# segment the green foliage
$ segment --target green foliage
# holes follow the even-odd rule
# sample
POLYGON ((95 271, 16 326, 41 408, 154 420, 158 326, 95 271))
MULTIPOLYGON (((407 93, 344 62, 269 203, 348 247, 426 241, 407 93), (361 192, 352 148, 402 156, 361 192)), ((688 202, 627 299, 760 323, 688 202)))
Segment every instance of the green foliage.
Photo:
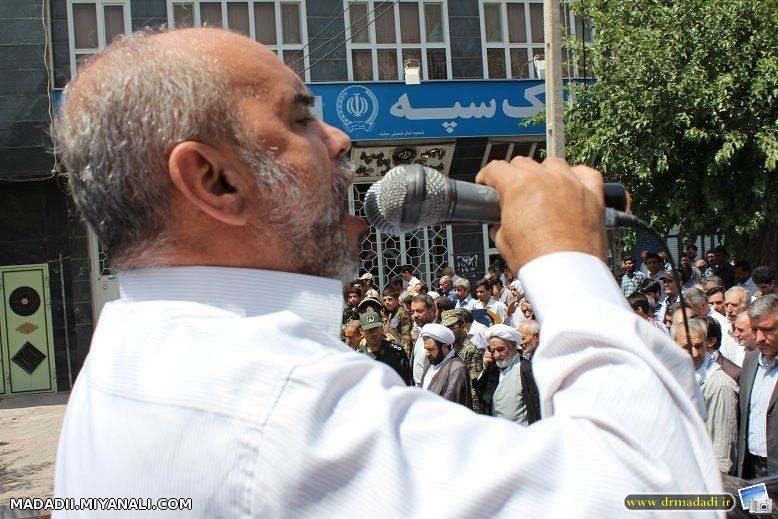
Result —
POLYGON ((597 81, 592 85, 575 85, 578 102, 566 117, 567 157, 572 162, 585 162, 596 165, 610 181, 623 182, 633 194, 634 212, 664 230, 678 223, 683 234, 692 235, 720 228, 730 233, 751 233, 764 225, 778 223, 778 61, 778 0, 588 0, 572 5, 579 15, 584 14, 595 29, 595 39, 587 53, 597 81))

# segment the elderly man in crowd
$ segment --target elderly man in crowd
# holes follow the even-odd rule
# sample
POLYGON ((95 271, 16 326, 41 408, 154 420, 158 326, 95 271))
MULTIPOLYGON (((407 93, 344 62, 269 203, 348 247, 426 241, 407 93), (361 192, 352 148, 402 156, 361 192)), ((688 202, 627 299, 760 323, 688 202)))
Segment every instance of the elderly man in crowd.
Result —
POLYGON ((425 353, 429 363, 422 377, 422 388, 437 394, 450 401, 472 408, 470 381, 468 370, 464 363, 456 354, 454 347, 455 335, 449 328, 437 323, 430 323, 423 326, 420 333, 420 338, 423 342, 425 353))
POLYGON ((701 289, 694 287, 683 292, 686 303, 693 311, 698 316, 708 316, 714 318, 720 325, 722 332, 722 341, 720 350, 721 354, 742 368, 744 351, 733 337, 727 332, 730 328, 730 324, 726 317, 712 310, 708 302, 707 295, 701 289))
POLYGON ((440 278, 439 283, 439 294, 450 299, 452 303, 456 303, 457 298, 454 290, 452 278, 449 276, 445 275, 440 278))
POLYGON ((520 365, 521 356, 518 346, 522 339, 521 334, 515 329, 502 324, 497 324, 488 328, 486 335, 489 342, 489 347, 484 357, 484 371, 479 382, 479 391, 491 405, 491 415, 501 417, 523 425, 528 425, 527 406, 524 400, 520 365))
POLYGON ((729 323, 730 331, 736 317, 739 313, 747 310, 748 307, 751 302, 751 294, 747 288, 740 286, 734 286, 725 292, 725 300, 724 304, 725 314, 729 323))
POLYGON ((56 460, 55 497, 118 496, 192 498, 194 517, 452 517, 466 515, 515 517, 540 510, 548 516, 613 517, 624 513, 624 496, 630 493, 713 493, 722 491, 711 447, 699 442, 705 431, 689 363, 658 334, 642 334, 604 262, 606 244, 602 175, 586 166, 570 167, 561 159, 492 161, 478 174, 477 181, 497 190, 503 223, 493 234, 497 248, 519 275, 543 325, 544 344, 532 359, 547 413, 542 426, 525 428, 479 415, 427 392, 408 387, 387 365, 353 353, 338 339, 344 284, 353 279, 365 221, 346 212, 346 195, 353 179, 347 135, 312 116, 312 93, 272 50, 234 32, 201 27, 119 38, 96 57, 81 62, 59 105, 56 132, 76 206, 109 250, 118 271, 122 297, 103 309, 87 358, 69 397, 56 460), (482 484, 497 469, 500 479, 482 484), (285 298, 257 297, 286 292, 285 298), (516 451, 531 444, 531 455, 516 451))
POLYGON ((476 301, 472 296, 470 292, 470 282, 465 278, 460 278, 453 282, 454 289, 456 297, 455 306, 457 308, 463 308, 469 310, 473 310, 476 306, 476 301))
POLYGON ((671 331, 674 340, 683 348, 691 347, 691 354, 695 369, 695 378, 699 384, 705 402, 707 430, 713 444, 714 452, 717 458, 720 471, 725 474, 729 472, 733 464, 737 435, 738 384, 722 370, 720 366, 708 352, 707 331, 706 323, 701 317, 695 317, 688 320, 689 336, 683 324, 674 325, 671 331))
POLYGON ((741 347, 746 351, 756 351, 756 347, 755 336, 751 326, 747 311, 743 311, 737 315, 734 323, 733 324, 733 335, 741 347))
POLYGON ((529 319, 523 322, 518 326, 518 330, 521 336, 520 344, 522 357, 530 362, 539 344, 540 326, 538 321, 529 319))

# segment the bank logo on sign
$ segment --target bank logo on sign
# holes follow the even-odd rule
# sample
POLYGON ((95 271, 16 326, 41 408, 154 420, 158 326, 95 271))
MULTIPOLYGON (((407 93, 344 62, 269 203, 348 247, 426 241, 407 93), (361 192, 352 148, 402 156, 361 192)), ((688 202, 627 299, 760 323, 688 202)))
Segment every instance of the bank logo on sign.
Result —
POLYGON ((378 115, 378 102, 376 97, 371 90, 363 86, 350 86, 341 91, 337 99, 337 113, 341 121, 350 132, 356 129, 361 129, 368 132, 372 130, 375 120, 378 115))

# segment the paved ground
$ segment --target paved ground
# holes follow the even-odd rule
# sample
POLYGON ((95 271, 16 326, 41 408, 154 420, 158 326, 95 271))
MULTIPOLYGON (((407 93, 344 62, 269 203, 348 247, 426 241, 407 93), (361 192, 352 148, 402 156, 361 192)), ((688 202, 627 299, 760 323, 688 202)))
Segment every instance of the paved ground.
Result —
POLYGON ((36 513, 12 514, 7 508, 11 497, 47 498, 53 496, 53 478, 58 438, 69 392, 64 393, 10 397, 0 399, 0 517, 36 517, 36 513))

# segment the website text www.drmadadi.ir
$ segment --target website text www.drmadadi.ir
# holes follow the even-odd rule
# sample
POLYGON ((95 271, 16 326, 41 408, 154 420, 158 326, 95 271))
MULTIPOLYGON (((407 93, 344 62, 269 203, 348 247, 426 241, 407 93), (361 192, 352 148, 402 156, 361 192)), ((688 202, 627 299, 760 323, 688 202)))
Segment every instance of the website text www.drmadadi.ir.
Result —
POLYGON ((624 500, 625 507, 630 510, 723 510, 725 511, 730 510, 735 506, 736 500, 731 494, 722 493, 724 494, 632 494, 627 496, 624 500))

